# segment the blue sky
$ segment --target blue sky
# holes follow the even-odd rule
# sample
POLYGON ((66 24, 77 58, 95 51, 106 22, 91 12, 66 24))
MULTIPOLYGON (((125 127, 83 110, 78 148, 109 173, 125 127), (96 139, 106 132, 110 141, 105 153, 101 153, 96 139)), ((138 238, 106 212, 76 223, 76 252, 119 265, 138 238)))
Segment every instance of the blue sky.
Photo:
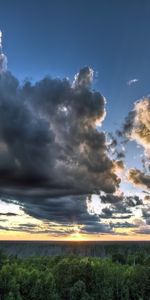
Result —
POLYGON ((97 72, 98 76, 96 80, 95 85, 105 96, 108 100, 107 106, 109 115, 105 122, 108 128, 112 118, 117 122, 122 122, 122 119, 132 107, 134 101, 149 93, 149 62, 150 52, 149 29, 150 22, 149 18, 150 6, 149 1, 142 1, 138 0, 130 1, 89 1, 81 0, 74 1, 64 0, 48 1, 34 0, 30 1, 8 0, 2 1, 0 11, 1 29, 4 35, 4 49, 8 56, 9 68, 15 75, 22 79, 27 77, 37 79, 49 74, 53 77, 57 76, 73 78, 74 74, 82 67, 89 65, 97 72), (130 87, 125 83, 134 78, 138 78, 139 82, 130 87))
MULTIPOLYGON (((0 28, 3 33, 3 49, 8 58, 8 68, 21 82, 27 78, 34 82, 48 75, 54 78, 58 77, 61 78, 67 77, 72 81, 75 74, 83 67, 88 66, 92 68, 95 72, 93 87, 105 96, 107 103, 106 107, 107 113, 102 129, 106 131, 114 132, 122 126, 125 118, 132 109, 136 100, 150 94, 149 64, 150 56, 150 2, 147 0, 135 0, 131 1, 115 0, 57 0, 53 1, 49 0, 12 0, 0 0, 0 28), (129 85, 130 80, 138 79, 133 82, 129 85)), ((136 142, 132 142, 126 146, 126 164, 128 168, 141 168, 141 163, 139 156, 144 150, 137 149, 136 142)), ((135 192, 135 190, 131 184, 123 182, 122 185, 123 190, 128 189, 135 192)))

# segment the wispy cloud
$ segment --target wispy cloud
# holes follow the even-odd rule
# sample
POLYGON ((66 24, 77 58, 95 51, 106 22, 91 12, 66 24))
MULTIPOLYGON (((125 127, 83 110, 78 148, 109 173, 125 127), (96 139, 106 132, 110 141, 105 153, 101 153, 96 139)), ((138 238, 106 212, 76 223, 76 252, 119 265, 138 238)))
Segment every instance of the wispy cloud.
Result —
POLYGON ((130 86, 140 81, 138 80, 140 79, 135 78, 130 80, 128 82, 127 80, 127 85, 130 86))

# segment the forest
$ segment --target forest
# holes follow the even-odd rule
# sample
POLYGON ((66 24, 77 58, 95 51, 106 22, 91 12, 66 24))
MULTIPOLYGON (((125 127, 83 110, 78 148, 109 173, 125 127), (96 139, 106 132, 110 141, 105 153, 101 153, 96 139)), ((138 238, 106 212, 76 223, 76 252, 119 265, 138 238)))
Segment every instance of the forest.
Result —
POLYGON ((109 254, 105 257, 82 257, 77 255, 57 256, 39 256, 23 258, 17 256, 7 256, 4 252, 0 251, 0 299, 3 300, 84 300, 150 300, 150 251, 149 246, 135 249, 116 247, 109 247, 109 254))

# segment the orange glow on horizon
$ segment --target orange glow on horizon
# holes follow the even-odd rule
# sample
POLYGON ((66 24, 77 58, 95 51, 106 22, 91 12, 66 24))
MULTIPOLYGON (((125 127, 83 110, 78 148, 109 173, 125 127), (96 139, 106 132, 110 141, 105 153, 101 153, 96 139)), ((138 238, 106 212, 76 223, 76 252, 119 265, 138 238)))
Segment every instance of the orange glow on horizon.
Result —
POLYGON ((131 235, 123 236, 120 234, 112 236, 111 234, 103 234, 99 235, 93 234, 83 234, 76 232, 70 235, 64 237, 60 236, 45 235, 41 234, 33 234, 22 232, 18 232, 12 231, 14 232, 4 231, 0 231, 0 241, 4 240, 8 241, 12 240, 16 241, 18 240, 23 241, 71 241, 76 242, 89 241, 113 241, 141 241, 150 241, 150 236, 145 234, 141 235, 131 235))

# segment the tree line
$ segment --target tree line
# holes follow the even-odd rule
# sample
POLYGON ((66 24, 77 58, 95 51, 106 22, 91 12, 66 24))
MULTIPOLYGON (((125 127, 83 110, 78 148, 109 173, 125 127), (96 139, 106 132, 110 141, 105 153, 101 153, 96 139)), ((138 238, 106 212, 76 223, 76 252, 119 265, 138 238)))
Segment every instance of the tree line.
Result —
POLYGON ((112 251, 111 255, 105 258, 70 256, 36 257, 32 257, 24 259, 19 258, 19 257, 7 256, 3 253, 0 253, 0 300, 84 300, 150 300, 150 257, 148 253, 143 250, 126 254, 121 252, 117 251, 112 251))

